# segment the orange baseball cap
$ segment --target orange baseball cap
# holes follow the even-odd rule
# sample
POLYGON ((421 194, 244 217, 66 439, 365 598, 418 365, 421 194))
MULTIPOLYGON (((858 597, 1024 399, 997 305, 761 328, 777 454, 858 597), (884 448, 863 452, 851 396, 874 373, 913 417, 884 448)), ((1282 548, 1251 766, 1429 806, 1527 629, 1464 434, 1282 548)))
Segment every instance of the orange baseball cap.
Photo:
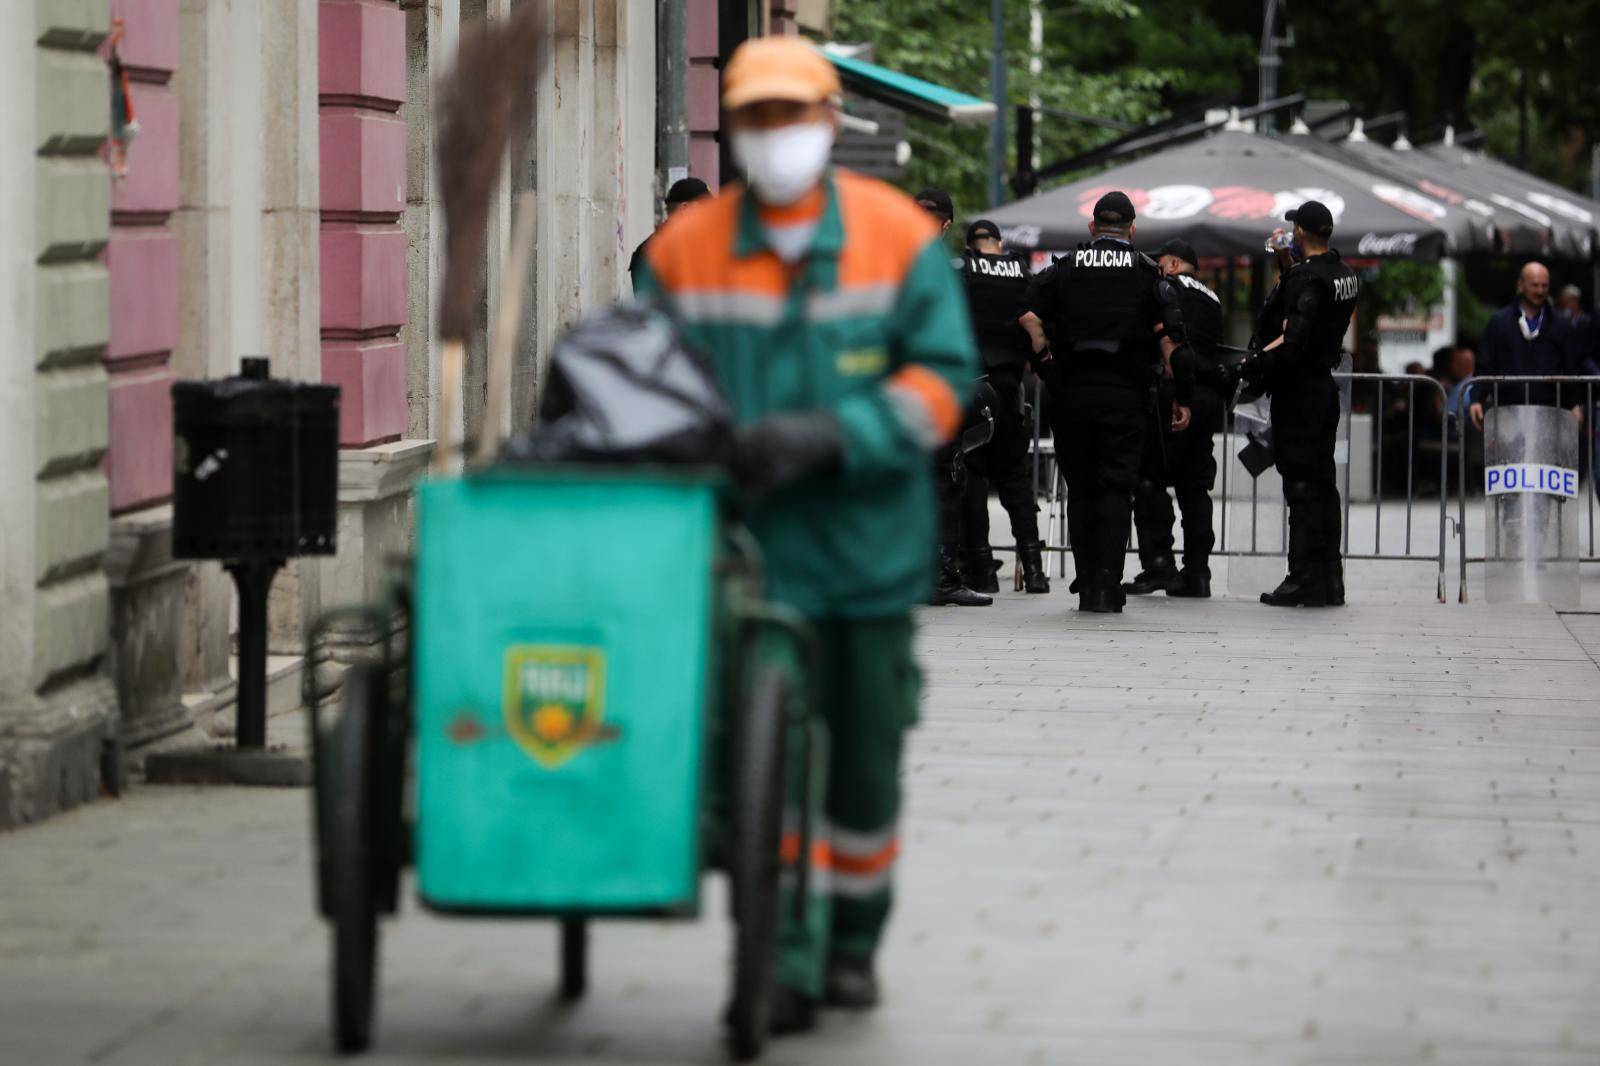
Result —
POLYGON ((814 46, 799 37, 781 36, 747 39, 736 48, 724 71, 722 104, 726 109, 735 109, 761 100, 781 100, 816 104, 843 93, 833 64, 814 46))

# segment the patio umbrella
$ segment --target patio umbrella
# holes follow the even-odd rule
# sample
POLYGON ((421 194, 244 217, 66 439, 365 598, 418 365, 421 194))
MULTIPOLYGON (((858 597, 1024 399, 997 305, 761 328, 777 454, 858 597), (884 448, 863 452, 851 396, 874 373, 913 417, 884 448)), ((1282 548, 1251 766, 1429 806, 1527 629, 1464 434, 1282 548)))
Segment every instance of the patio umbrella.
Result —
POLYGON ((1325 202, 1336 219, 1333 245, 1346 257, 1432 259, 1457 252, 1457 242, 1478 240, 1462 222, 1463 215, 1419 194, 1385 200, 1372 191, 1373 174, 1268 137, 1243 131, 1225 131, 1201 140, 1181 144, 991 211, 1007 242, 1019 249, 1067 250, 1088 239, 1086 225, 1096 198, 1116 188, 1127 192, 1138 211, 1136 244, 1147 249, 1176 236, 1189 241, 1201 255, 1261 255, 1267 234, 1282 223, 1283 213, 1310 198, 1325 202), (1443 229, 1454 218, 1455 231, 1443 229))
POLYGON ((1374 175, 1373 191, 1385 199, 1419 196, 1455 215, 1449 226, 1457 233, 1456 253, 1476 251, 1536 254, 1548 249, 1549 230, 1516 209, 1494 203, 1489 195, 1463 182, 1444 177, 1441 165, 1413 151, 1397 150, 1375 142, 1349 139, 1332 142, 1310 134, 1288 134, 1284 139, 1299 149, 1369 171, 1374 175))
POLYGON ((1438 144, 1414 150, 1417 155, 1435 162, 1444 178, 1469 183, 1490 195, 1496 204, 1518 212, 1549 229, 1551 254, 1567 258, 1590 260, 1595 254, 1596 229, 1600 224, 1600 203, 1475 151, 1448 144, 1438 144))

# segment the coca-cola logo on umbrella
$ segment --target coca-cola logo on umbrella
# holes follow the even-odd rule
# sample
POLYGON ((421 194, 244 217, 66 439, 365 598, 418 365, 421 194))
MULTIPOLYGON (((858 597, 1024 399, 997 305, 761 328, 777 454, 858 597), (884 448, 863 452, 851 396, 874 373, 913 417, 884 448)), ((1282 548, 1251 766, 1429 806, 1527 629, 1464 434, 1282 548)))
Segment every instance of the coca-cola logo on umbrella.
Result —
POLYGON ((1419 239, 1419 235, 1411 232, 1380 234, 1370 232, 1363 235, 1358 242, 1358 254, 1363 256, 1380 257, 1402 257, 1414 255, 1419 239))

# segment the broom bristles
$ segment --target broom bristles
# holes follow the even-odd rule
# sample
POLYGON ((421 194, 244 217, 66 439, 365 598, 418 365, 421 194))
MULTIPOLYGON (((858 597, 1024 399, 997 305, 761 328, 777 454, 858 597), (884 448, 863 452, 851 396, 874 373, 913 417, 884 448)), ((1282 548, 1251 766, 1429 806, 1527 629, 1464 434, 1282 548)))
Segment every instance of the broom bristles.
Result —
POLYGON ((485 244, 490 201, 512 133, 529 122, 540 63, 539 43, 546 21, 545 0, 524 0, 508 20, 491 23, 481 18, 462 32, 455 67, 439 86, 436 151, 445 229, 445 252, 438 331, 442 338, 466 340, 472 331, 474 302, 480 282, 479 263, 485 244))

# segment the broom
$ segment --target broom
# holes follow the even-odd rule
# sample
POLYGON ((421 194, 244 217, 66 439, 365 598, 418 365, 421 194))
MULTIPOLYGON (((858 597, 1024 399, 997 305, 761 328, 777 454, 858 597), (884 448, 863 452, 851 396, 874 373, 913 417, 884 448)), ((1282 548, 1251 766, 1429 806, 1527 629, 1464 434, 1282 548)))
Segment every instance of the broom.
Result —
MULTIPOLYGON (((462 32, 454 69, 439 85, 437 162, 445 226, 445 261, 439 313, 439 334, 443 342, 439 431, 433 466, 436 474, 447 473, 453 443, 453 416, 462 379, 465 343, 473 328, 473 307, 480 282, 478 263, 484 250, 491 197, 512 132, 529 122, 540 64, 538 47, 546 18, 546 3, 525 0, 507 20, 491 23, 482 18, 462 32)), ((517 321, 497 325, 489 376, 492 389, 506 390, 517 321)), ((517 293, 532 247, 531 220, 519 223, 503 272, 515 276, 517 293)), ((498 306, 499 318, 520 314, 520 300, 514 297, 498 306)), ((485 430, 491 441, 497 419, 485 414, 485 430)), ((518 204, 523 215, 531 215, 526 199, 518 204)), ((501 291, 504 295, 513 279, 508 275, 501 291)), ((503 403, 505 398, 491 395, 491 403, 503 403)))

